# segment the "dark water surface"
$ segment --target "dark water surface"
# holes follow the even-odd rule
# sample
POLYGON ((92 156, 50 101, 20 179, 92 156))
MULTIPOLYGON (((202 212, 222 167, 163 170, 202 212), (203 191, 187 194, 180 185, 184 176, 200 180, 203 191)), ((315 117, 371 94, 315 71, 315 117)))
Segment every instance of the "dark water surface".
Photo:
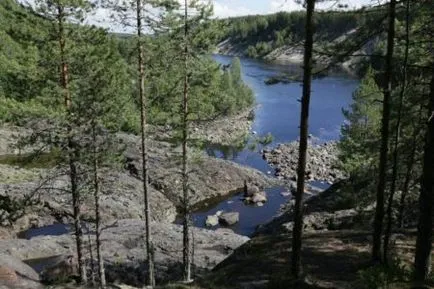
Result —
POLYGON ((71 231, 71 227, 68 225, 60 223, 54 223, 54 224, 41 227, 37 228, 31 228, 19 234, 18 233, 18 238, 29 239, 39 236, 48 235, 53 236, 57 236, 69 233, 71 231))

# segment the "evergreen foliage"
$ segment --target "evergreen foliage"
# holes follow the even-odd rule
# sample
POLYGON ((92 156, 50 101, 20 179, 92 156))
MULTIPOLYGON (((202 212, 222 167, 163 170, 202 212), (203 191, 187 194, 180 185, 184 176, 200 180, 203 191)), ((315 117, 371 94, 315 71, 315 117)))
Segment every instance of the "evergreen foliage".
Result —
MULTIPOLYGON (((47 20, 12 0, 6 0, 0 2, 0 38, 2 42, 0 49, 0 122, 25 123, 27 119, 40 118, 52 118, 57 116, 63 104, 56 95, 60 92, 56 89, 58 81, 57 70, 58 47, 53 43, 55 37, 50 30, 50 25, 47 20)), ((110 34, 100 28, 68 24, 69 47, 74 47, 68 55, 71 74, 71 90, 76 98, 92 85, 88 80, 92 79, 94 72, 91 66, 83 65, 83 61, 97 63, 104 68, 107 79, 104 83, 105 104, 117 109, 104 116, 104 124, 107 128, 137 133, 139 129, 139 107, 135 97, 137 66, 135 56, 136 42, 133 36, 110 34), (90 60, 89 51, 95 52, 94 60, 90 60), (96 30, 99 37, 92 38, 96 30)), ((220 34, 217 23, 210 20, 209 24, 198 26, 195 30, 195 37, 191 45, 203 53, 192 62, 191 90, 193 95, 197 95, 196 101, 192 103, 197 119, 217 115, 229 115, 239 111, 253 104, 253 95, 249 88, 240 81, 241 73, 239 69, 224 69, 204 53, 209 53, 220 34), (237 81, 231 82, 232 75, 237 81)), ((148 68, 146 83, 150 84, 147 92, 150 96, 149 120, 150 124, 163 124, 176 122, 174 116, 179 106, 179 80, 182 70, 175 41, 167 41, 176 36, 175 32, 160 31, 157 37, 146 37, 146 64, 148 68)))
POLYGON ((369 69, 365 76, 362 80, 358 88, 353 94, 353 102, 348 110, 343 110, 346 121, 342 128, 342 137, 339 145, 341 153, 340 160, 345 171, 350 174, 355 174, 359 170, 363 171, 369 169, 376 165, 377 156, 376 152, 378 149, 380 132, 379 123, 381 116, 381 109, 379 101, 382 97, 382 93, 375 81, 375 75, 373 70, 369 69))
MULTIPOLYGON (((231 18, 227 20, 222 20, 226 27, 226 32, 221 39, 231 38, 232 42, 244 47, 247 55, 254 58, 259 58, 264 56, 273 50, 282 46, 300 43, 303 39, 305 31, 305 12, 298 11, 292 12, 281 12, 269 15, 259 15, 231 18)), ((316 37, 316 45, 323 42, 327 43, 359 26, 363 23, 364 19, 363 15, 354 11, 337 13, 333 11, 329 12, 319 12, 316 19, 315 25, 316 37)))

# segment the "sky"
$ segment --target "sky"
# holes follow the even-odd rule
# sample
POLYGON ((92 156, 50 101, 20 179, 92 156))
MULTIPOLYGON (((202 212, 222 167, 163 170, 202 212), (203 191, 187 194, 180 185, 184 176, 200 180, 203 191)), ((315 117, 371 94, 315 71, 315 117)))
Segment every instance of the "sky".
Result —
MULTIPOLYGON (((255 14, 268 14, 283 11, 289 11, 300 10, 302 9, 301 5, 296 4, 294 0, 213 0, 214 10, 217 17, 221 18, 244 15, 255 14)), ((382 1, 378 0, 341 0, 340 4, 347 4, 349 8, 359 8, 365 5, 375 4, 382 1)), ((330 9, 336 6, 336 1, 329 1, 316 6, 320 9, 330 9)))
MULTIPOLYGON (((214 13, 216 18, 224 18, 237 16, 261 14, 269 14, 281 11, 290 11, 303 10, 302 6, 298 4, 293 0, 201 0, 204 1, 211 1, 214 6, 214 13)), ((100 8, 95 11, 93 15, 89 16, 86 23, 104 27, 114 32, 128 32, 119 25, 114 24, 110 19, 111 12, 105 9, 100 8)), ((329 10, 337 7, 337 2, 347 5, 349 9, 355 9, 363 6, 379 4, 385 0, 328 0, 316 5, 316 8, 322 10, 329 10)), ((17 1, 33 4, 35 0, 19 0, 17 1)))

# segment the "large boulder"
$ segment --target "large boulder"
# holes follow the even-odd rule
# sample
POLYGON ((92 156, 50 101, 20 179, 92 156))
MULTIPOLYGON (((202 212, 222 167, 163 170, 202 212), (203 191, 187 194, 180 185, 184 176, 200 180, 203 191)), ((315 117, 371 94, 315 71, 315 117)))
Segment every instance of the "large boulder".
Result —
POLYGON ((230 226, 236 224, 238 221, 239 223, 239 213, 237 212, 227 212, 229 213, 224 213, 219 216, 219 220, 223 225, 227 225, 230 226))
POLYGON ((42 288, 39 282, 40 279, 38 274, 28 265, 23 262, 19 259, 7 254, 0 253, 0 288, 4 289, 2 286, 6 286, 5 288, 22 288, 31 289, 42 288))
POLYGON ((259 203, 263 203, 267 202, 267 200, 266 193, 264 192, 261 192, 254 194, 252 198, 251 199, 252 202, 256 204, 259 203))
POLYGON ((212 227, 218 225, 219 221, 219 219, 217 215, 209 215, 211 216, 207 216, 205 223, 207 227, 212 227))
POLYGON ((254 185, 247 187, 247 190, 244 195, 246 197, 253 197, 254 195, 259 193, 260 191, 258 187, 254 185))
POLYGON ((16 273, 12 268, 4 266, 0 266, 0 284, 5 285, 13 285, 18 283, 18 277, 16 273))

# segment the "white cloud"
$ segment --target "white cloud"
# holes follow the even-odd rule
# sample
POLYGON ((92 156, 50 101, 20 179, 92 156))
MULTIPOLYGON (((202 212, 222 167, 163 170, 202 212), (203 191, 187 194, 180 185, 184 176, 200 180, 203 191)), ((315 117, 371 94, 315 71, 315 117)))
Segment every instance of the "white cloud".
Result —
POLYGON ((273 13, 281 11, 291 11, 300 10, 302 7, 294 1, 292 0, 286 0, 288 1, 282 0, 274 0, 270 2, 269 7, 268 13, 273 13))
MULTIPOLYGON (((214 13, 216 18, 223 18, 246 15, 259 14, 266 14, 275 13, 281 11, 292 11, 301 10, 304 8, 299 4, 298 4, 293 0, 200 0, 206 2, 211 1, 214 5, 214 13)), ((102 8, 98 8, 87 18, 86 23, 95 25, 110 29, 111 31, 122 32, 126 32, 130 30, 123 27, 119 24, 114 22, 110 19, 111 11, 102 8)), ((330 0, 322 3, 317 3, 316 8, 320 10, 325 10, 332 9, 337 7, 337 2, 347 5, 349 9, 353 9, 368 5, 372 5, 384 3, 387 0, 330 0)), ((19 2, 34 5, 34 0, 18 0, 19 2)), ((177 0, 182 4, 185 0, 177 0)))
MULTIPOLYGON (((360 8, 363 6, 377 5, 385 2, 385 0, 330 0, 316 4, 316 10, 324 10, 337 9, 339 3, 348 7, 347 9, 355 9, 360 8)), ((274 0, 270 2, 269 7, 268 13, 275 13, 281 11, 294 11, 304 9, 301 5, 296 3, 294 0, 274 0)))
POLYGON ((239 6, 234 6, 227 4, 214 1, 214 13, 217 18, 224 18, 238 16, 244 15, 255 14, 255 12, 247 7, 239 6))

